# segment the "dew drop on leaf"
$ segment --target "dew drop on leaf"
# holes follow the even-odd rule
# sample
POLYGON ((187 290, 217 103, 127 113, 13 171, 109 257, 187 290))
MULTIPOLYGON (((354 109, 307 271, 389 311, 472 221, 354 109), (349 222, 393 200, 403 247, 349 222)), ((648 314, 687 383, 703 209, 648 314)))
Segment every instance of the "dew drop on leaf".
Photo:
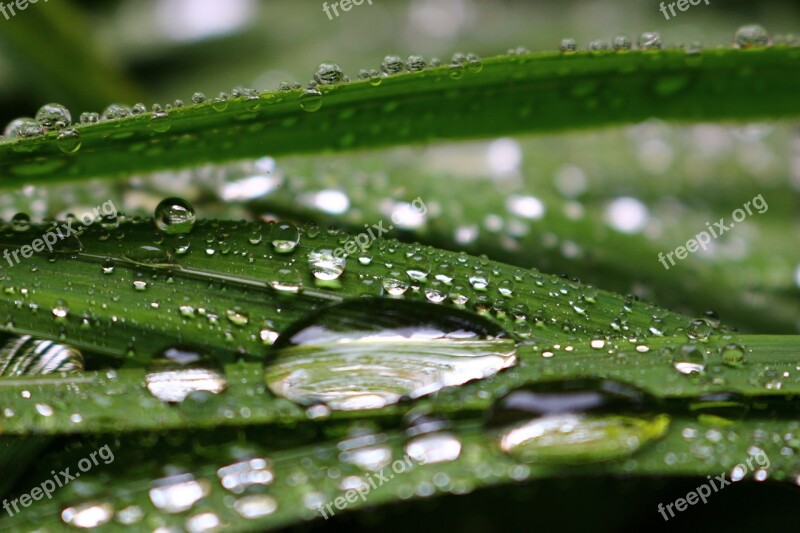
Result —
POLYGON ((181 198, 171 197, 161 201, 156 208, 154 214, 154 220, 157 228, 165 233, 172 235, 189 233, 193 228, 196 218, 194 209, 189 202, 181 198))
POLYGON ((497 400, 488 414, 487 427, 496 437, 500 450, 525 463, 560 464, 576 464, 600 462, 628 457, 647 443, 664 435, 670 421, 666 415, 652 414, 651 409, 654 402, 649 394, 633 386, 611 380, 587 378, 531 384, 514 390, 497 400))
POLYGON ((398 401, 402 397, 417 398, 437 391, 446 386, 454 386, 490 376, 516 363, 515 344, 499 326, 471 313, 427 303, 375 298, 359 298, 318 311, 289 327, 276 341, 265 365, 265 378, 268 386, 277 395, 304 405, 324 403, 334 410, 345 410, 379 408, 398 401))

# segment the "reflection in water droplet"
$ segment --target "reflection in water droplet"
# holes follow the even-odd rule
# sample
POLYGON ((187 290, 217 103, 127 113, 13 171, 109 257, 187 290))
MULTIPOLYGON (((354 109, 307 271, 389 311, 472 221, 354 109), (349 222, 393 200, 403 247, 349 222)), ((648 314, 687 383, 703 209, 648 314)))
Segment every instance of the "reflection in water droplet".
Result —
POLYGON ((495 324, 465 311, 444 308, 433 304, 374 298, 361 298, 324 309, 295 324, 280 336, 274 345, 275 353, 266 360, 265 377, 268 386, 275 394, 305 405, 324 403, 333 409, 342 410, 379 408, 398 401, 403 396, 415 398, 438 391, 443 387, 459 385, 471 380, 487 377, 516 363, 515 343, 495 324))
POLYGON ((512 391, 496 401, 489 414, 488 427, 496 431, 500 449, 520 461, 550 464, 572 464, 598 462, 628 457, 646 443, 664 435, 670 420, 666 415, 651 415, 645 410, 654 404, 653 398, 641 390, 623 383, 596 379, 577 379, 531 385, 512 391))
POLYGON ((0 350, 0 376, 40 375, 65 372, 70 373, 83 371, 83 357, 79 351, 69 346, 55 343, 49 340, 36 339, 28 335, 9 339, 0 350))

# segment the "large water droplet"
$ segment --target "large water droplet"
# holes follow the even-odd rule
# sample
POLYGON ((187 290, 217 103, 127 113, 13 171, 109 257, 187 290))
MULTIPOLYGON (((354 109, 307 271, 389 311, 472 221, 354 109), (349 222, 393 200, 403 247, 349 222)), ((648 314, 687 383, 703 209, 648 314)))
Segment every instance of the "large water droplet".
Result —
POLYGON ((465 311, 444 308, 433 304, 374 298, 360 298, 324 309, 297 323, 282 334, 273 346, 276 351, 266 360, 265 379, 270 389, 276 394, 302 404, 326 403, 330 408, 341 410, 379 408, 398 401, 402 397, 417 398, 437 391, 444 387, 459 385, 471 380, 488 377, 516 363, 515 342, 495 324, 465 311))
POLYGON ((345 269, 345 258, 335 256, 333 251, 328 249, 310 252, 308 258, 309 266, 312 273, 316 278, 322 281, 330 281, 335 280, 341 276, 345 269))
POLYGON ((50 103, 42 106, 37 112, 35 118, 44 129, 51 130, 61 130, 71 125, 71 114, 67 108, 57 103, 50 103))
POLYGON ((344 73, 339 65, 333 63, 329 63, 321 63, 314 74, 314 79, 320 84, 333 84, 342 82, 344 79, 344 73))
POLYGON ((626 384, 609 380, 591 379, 577 379, 528 385, 510 392, 497 401, 490 412, 488 427, 498 431, 498 443, 501 450, 520 461, 550 464, 573 464, 599 462, 627 457, 647 443, 664 435, 670 419, 665 415, 651 415, 646 412, 654 403, 653 398, 642 390, 626 384))
POLYGON ((766 29, 759 25, 746 25, 739 28, 736 32, 734 38, 734 45, 735 47, 744 49, 765 47, 771 45, 771 39, 766 29))
POLYGON ((194 209, 189 202, 180 198, 173 197, 162 200, 155 209, 154 217, 155 223, 157 228, 165 233, 172 235, 189 233, 192 229, 196 219, 194 209))

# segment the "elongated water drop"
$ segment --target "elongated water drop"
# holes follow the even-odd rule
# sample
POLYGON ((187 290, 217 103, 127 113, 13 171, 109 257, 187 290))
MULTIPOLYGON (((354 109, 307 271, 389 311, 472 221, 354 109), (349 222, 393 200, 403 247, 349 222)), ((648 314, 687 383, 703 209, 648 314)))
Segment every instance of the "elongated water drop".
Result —
POLYGON ((446 386, 456 386, 471 380, 488 377, 516 363, 515 344, 499 326, 474 314, 427 303, 377 298, 359 298, 320 311, 293 325, 278 338, 266 362, 265 377, 268 386, 275 394, 305 405, 325 402, 331 409, 342 410, 378 408, 398 401, 402 397, 417 398, 437 391, 446 386))
POLYGON ((490 411, 487 425, 496 435, 500 450, 523 462, 550 464, 577 464, 598 462, 628 457, 647 443, 664 435, 669 423, 668 416, 648 414, 654 405, 654 399, 642 390, 620 382, 588 378, 533 384, 512 391, 498 400, 490 411))

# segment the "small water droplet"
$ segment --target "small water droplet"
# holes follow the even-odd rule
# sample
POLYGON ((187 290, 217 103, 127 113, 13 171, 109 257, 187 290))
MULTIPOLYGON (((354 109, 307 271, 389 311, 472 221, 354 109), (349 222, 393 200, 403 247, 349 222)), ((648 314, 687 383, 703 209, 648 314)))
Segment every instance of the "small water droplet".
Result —
POLYGON ((323 101, 323 95, 317 88, 308 88, 300 95, 299 100, 301 108, 305 111, 310 112, 318 111, 322 107, 323 101))
POLYGON ((646 50, 661 50, 663 43, 660 34, 656 32, 645 32, 640 35, 638 42, 639 49, 646 50))
POLYGON ((65 129, 59 133, 56 139, 57 146, 61 152, 69 154, 77 152, 81 146, 81 137, 78 131, 74 129, 65 129))
POLYGON ((745 359, 745 348, 739 344, 729 343, 721 349, 722 360, 725 365, 736 368, 743 366, 745 359))
POLYGON ((210 491, 209 483, 204 480, 195 480, 191 474, 179 474, 154 481, 149 491, 149 498, 155 507, 167 513, 180 513, 191 509, 194 503, 208 495, 210 491))

